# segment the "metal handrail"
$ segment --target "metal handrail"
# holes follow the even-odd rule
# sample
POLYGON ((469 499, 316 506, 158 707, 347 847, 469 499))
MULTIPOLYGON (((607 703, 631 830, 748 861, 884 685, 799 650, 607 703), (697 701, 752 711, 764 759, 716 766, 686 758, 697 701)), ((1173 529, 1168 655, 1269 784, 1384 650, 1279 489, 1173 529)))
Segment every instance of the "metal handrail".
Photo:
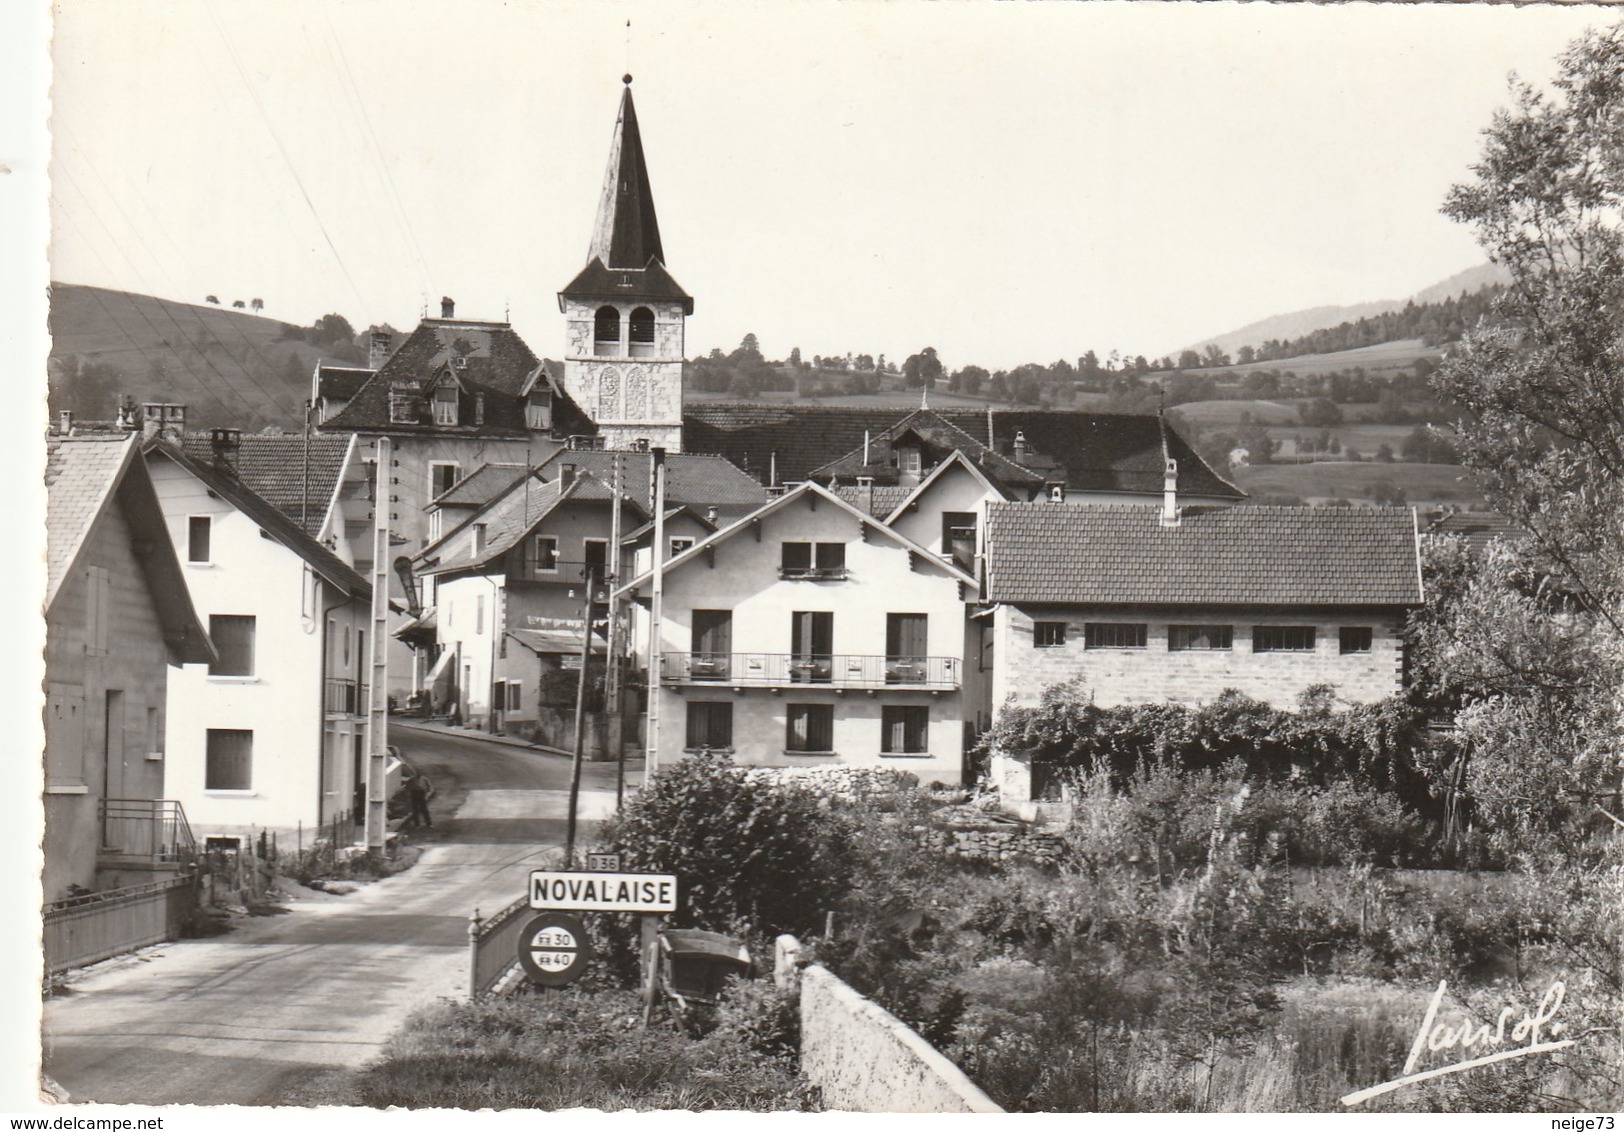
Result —
POLYGON ((195 861, 197 853, 195 841, 181 803, 171 799, 126 799, 110 798, 100 800, 98 806, 102 835, 102 855, 142 860, 157 864, 184 866, 195 861))
POLYGON ((726 684, 736 686, 828 686, 832 687, 956 689, 960 687, 962 663, 958 657, 895 655, 730 653, 668 651, 661 655, 661 684, 726 684))

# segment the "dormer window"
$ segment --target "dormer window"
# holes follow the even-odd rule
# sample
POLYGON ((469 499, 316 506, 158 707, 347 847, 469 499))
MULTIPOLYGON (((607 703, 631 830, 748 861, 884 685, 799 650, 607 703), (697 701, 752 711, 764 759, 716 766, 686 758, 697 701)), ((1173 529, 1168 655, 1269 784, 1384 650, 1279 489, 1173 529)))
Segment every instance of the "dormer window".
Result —
POLYGON ((449 383, 436 388, 433 399, 434 420, 437 425, 456 425, 458 421, 458 392, 455 386, 449 383))
POLYGON ((919 476, 922 469, 922 451, 917 447, 910 446, 896 449, 898 472, 905 476, 919 476))
POLYGON ((392 392, 389 396, 389 419, 392 424, 411 424, 416 423, 415 400, 410 394, 392 392))
POLYGON ((526 406, 526 425, 528 429, 539 431, 549 431, 552 427, 552 396, 550 390, 537 388, 529 394, 526 406))
POLYGON ((594 356, 618 356, 621 352, 620 314, 617 308, 606 305, 597 310, 594 321, 594 356))
POLYGON ((653 357, 655 352, 655 318, 652 310, 646 307, 637 307, 631 313, 629 319, 629 333, 630 355, 634 357, 653 357))

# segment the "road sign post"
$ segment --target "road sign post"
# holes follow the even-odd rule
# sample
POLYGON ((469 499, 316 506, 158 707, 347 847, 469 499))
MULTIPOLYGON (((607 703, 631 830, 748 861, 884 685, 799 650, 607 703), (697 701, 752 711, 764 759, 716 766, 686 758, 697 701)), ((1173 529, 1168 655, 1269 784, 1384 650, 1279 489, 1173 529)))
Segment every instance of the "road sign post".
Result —
POLYGON ((576 915, 558 912, 546 912, 532 918, 521 931, 518 942, 517 957, 520 965, 532 982, 545 987, 561 987, 573 982, 583 974, 592 956, 592 951, 584 922, 576 915))

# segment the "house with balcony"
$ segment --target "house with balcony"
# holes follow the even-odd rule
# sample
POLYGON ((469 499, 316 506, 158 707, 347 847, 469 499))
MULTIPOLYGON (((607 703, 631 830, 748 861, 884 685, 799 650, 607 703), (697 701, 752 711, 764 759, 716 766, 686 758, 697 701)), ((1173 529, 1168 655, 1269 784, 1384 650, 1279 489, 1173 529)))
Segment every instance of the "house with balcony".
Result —
MULTIPOLYGON (((959 782, 964 769, 966 700, 975 698, 974 676, 965 671, 966 603, 978 590, 973 575, 815 483, 807 481, 669 559, 661 579, 661 635, 649 668, 655 705, 650 765, 656 767, 703 749, 726 750, 743 766, 849 765, 901 767, 925 781, 959 782)), ((653 600, 653 573, 642 573, 620 591, 623 597, 645 606, 653 600)))
MULTIPOLYGON (((433 607, 438 655, 424 682, 438 708, 455 707, 464 724, 500 731, 531 733, 555 723, 549 709, 574 708, 574 680, 579 675, 583 646, 600 665, 606 649, 606 624, 611 566, 623 571, 626 553, 613 550, 613 486, 566 463, 549 482, 532 470, 476 510, 469 518, 418 556, 413 566, 422 584, 425 604, 433 607)), ((624 492, 621 501, 622 531, 644 527, 649 514, 624 492)))
POLYGON ((164 790, 183 803, 197 836, 241 841, 264 829, 288 835, 332 820, 353 807, 356 784, 364 774, 371 589, 368 582, 284 511, 250 488, 241 474, 242 439, 232 429, 212 430, 206 459, 195 442, 148 441, 144 453, 171 546, 192 601, 217 643, 210 662, 188 664, 169 681, 167 703, 172 726, 163 765, 164 790))
POLYGON ((45 473, 47 566, 45 668, 44 898, 48 904, 85 890, 102 891, 159 879, 181 868, 193 850, 184 808, 164 792, 170 714, 166 698, 171 678, 183 664, 204 665, 216 660, 203 623, 190 599, 137 438, 127 435, 49 437, 45 473))

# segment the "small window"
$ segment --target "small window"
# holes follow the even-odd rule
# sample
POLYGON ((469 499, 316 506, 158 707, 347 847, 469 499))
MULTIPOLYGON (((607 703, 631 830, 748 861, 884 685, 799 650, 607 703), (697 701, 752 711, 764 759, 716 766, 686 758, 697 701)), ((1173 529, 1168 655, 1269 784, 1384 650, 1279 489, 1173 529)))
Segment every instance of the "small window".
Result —
POLYGON ((1142 649, 1146 647, 1147 627, 1145 623, 1085 623, 1085 649, 1142 649))
POLYGON ((223 729, 207 729, 206 741, 205 790, 250 790, 252 783, 252 748, 253 732, 249 730, 223 729))
POLYGON ((436 390, 433 403, 435 424, 454 426, 458 423, 458 391, 455 386, 447 384, 442 386, 436 390))
POLYGON ((1170 625, 1168 633, 1168 651, 1191 651, 1228 650, 1232 648, 1233 627, 1228 625, 1170 625))
POLYGON ((632 357, 652 357, 654 353, 655 337, 655 316, 648 307, 638 307, 631 312, 628 322, 630 353, 632 357))
POLYGON ((732 747, 732 702, 689 702, 687 709, 686 745, 688 749, 723 749, 732 747))
POLYGON ((1315 628, 1311 626, 1255 626, 1253 630, 1253 652, 1313 651, 1315 647, 1315 628))
POLYGON ((944 512, 942 516, 942 535, 941 554, 963 568, 969 568, 974 564, 977 526, 977 515, 973 512, 944 512))
POLYGON ((925 706, 888 706, 882 707, 882 753, 899 754, 919 754, 928 752, 929 707, 925 706))
POLYGON ((550 430, 552 426, 552 401, 550 391, 534 390, 529 396, 526 406, 526 425, 528 429, 538 431, 550 430))
POLYGON ((790 752, 827 754, 833 752, 833 704, 789 704, 787 708, 786 739, 786 750, 790 752))
POLYGON ((784 542, 781 549, 781 575, 785 577, 843 577, 845 573, 845 543, 822 543, 784 542))
POLYGON ((898 471, 903 474, 916 476, 921 472, 922 464, 922 452, 918 447, 911 446, 896 449, 898 471))
POLYGON ((473 523, 471 532, 472 544, 471 553, 476 556, 482 553, 486 547, 487 524, 483 522, 473 523))
POLYGON ((608 541, 603 539, 583 539, 583 565, 582 578, 590 583, 600 584, 606 580, 608 572, 608 541))
POLYGON ((437 498, 452 488, 460 479, 460 465, 452 462, 435 462, 430 464, 430 481, 429 496, 430 500, 437 498))
POLYGON ((520 682, 514 681, 509 681, 506 686, 506 710, 511 712, 521 710, 522 705, 521 688, 520 682))
POLYGON ((1033 624, 1033 643, 1035 648, 1050 648, 1063 647, 1066 641, 1067 633, 1067 623, 1055 621, 1040 621, 1033 624))
POLYGON ((255 616, 223 615, 211 615, 209 632, 219 658, 208 667, 211 676, 252 676, 254 672, 254 652, 256 621, 255 616))
POLYGON ((673 537, 669 540, 670 548, 670 556, 673 557, 691 548, 695 543, 695 539, 691 537, 673 537))
POLYGON ((1366 627, 1342 626, 1339 630, 1340 653, 1345 654, 1371 652, 1373 643, 1373 628, 1366 627))
POLYGON ((538 573, 556 573, 558 568, 557 549, 557 538, 552 536, 537 536, 534 540, 534 570, 538 573))
POLYGON ((618 346, 620 341, 620 313, 614 306, 605 305, 597 310, 594 320, 594 339, 597 344, 618 346))
POLYGON ((211 563, 211 536, 212 518, 208 516, 193 516, 188 518, 188 561, 194 563, 211 563))

